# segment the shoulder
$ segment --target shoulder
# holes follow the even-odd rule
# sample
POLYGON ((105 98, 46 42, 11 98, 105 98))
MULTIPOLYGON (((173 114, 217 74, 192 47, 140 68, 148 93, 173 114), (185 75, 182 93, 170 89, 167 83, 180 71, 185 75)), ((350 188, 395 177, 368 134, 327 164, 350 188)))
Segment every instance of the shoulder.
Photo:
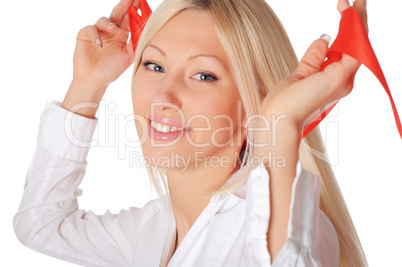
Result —
POLYGON ((158 216, 161 212, 163 213, 167 211, 169 211, 169 203, 167 195, 166 194, 158 198, 151 200, 144 205, 144 207, 137 209, 139 208, 130 208, 129 212, 131 216, 142 218, 144 220, 146 220, 155 216, 158 216))
POLYGON ((169 207, 166 195, 164 195, 156 199, 151 200, 145 204, 142 208, 134 207, 130 207, 129 209, 125 209, 121 210, 118 214, 113 214, 108 211, 102 216, 99 216, 105 224, 116 224, 121 227, 124 225, 130 229, 136 228, 140 229, 143 225, 151 220, 154 220, 164 216, 169 216, 169 207))

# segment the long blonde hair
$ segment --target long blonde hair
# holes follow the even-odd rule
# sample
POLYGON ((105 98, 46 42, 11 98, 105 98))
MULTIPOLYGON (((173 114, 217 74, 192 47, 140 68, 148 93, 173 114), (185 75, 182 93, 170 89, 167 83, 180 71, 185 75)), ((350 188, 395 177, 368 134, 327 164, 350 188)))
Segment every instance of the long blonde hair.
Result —
MULTIPOLYGON (((213 20, 217 34, 225 50, 237 88, 238 88, 247 117, 258 114, 261 101, 278 81, 287 76, 298 66, 298 61, 288 37, 281 23, 273 11, 264 0, 165 0, 154 12, 147 23, 138 44, 134 64, 134 77, 139 67, 144 49, 153 36, 174 16, 185 9, 196 9, 208 12, 213 20)), ((299 155, 303 168, 319 177, 321 185, 320 196, 320 208, 331 221, 335 228, 338 236, 340 247, 340 266, 368 266, 362 247, 342 195, 327 157, 319 128, 317 127, 300 142, 299 155), (312 151, 320 151, 320 156, 315 155, 312 151)), ((164 171, 157 168, 148 168, 151 182, 159 195, 167 193, 167 186, 164 171)), ((245 152, 241 162, 242 167, 246 164, 248 157, 252 156, 252 148, 249 142, 245 142, 243 148, 245 152)), ((237 182, 223 191, 233 190, 247 179, 247 174, 237 182)), ((252 138, 252 134, 246 138, 252 138)))

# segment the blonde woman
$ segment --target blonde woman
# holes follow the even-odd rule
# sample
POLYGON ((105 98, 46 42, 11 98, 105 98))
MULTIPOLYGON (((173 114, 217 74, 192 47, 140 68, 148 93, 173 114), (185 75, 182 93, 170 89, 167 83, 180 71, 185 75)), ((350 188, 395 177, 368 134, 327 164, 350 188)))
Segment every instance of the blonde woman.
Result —
MULTIPOLYGON (((328 37, 324 35, 312 44, 299 64, 283 27, 264 0, 166 0, 157 8, 148 21, 134 54, 131 43, 127 44, 129 30, 127 12, 131 5, 138 7, 140 1, 122 0, 114 9, 109 18, 102 17, 95 25, 85 27, 79 32, 74 57, 74 77, 64 101, 48 103, 42 115, 37 149, 28 173, 23 199, 14 220, 15 231, 21 242, 34 250, 68 261, 88 266, 367 266, 365 256, 330 166, 300 147, 301 132, 309 115, 321 107, 349 94, 353 87, 353 78, 360 65, 345 54, 340 62, 329 65, 323 72, 319 72, 328 47, 328 37), (79 210, 77 200, 80 193, 78 187, 85 173, 88 145, 96 126, 96 109, 109 84, 118 78, 133 63, 132 94, 137 131, 141 141, 144 157, 153 165, 149 167, 150 178, 161 196, 140 208, 132 208, 113 214, 96 215, 90 211, 79 210)), ((319 149, 323 146, 319 130, 315 128, 305 139, 310 146, 319 149)), ((356 0, 354 6, 367 26, 366 0, 356 0)), ((337 7, 340 12, 350 7, 347 0, 340 0, 337 7)))

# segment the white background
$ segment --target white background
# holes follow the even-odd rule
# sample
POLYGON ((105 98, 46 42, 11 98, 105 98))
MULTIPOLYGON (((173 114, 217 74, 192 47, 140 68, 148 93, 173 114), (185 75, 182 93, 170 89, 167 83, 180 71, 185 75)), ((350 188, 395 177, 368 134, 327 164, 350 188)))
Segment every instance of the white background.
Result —
MULTIPOLYGON (((17 210, 23 189, 26 171, 35 149, 39 118, 46 101, 57 100, 62 102, 72 77, 72 60, 75 44, 75 37, 81 27, 95 23, 100 16, 108 16, 118 1, 95 0, 45 1, 9 1, 0 2, 1 18, 1 40, 0 44, 1 78, 1 166, 2 176, 0 181, 1 195, 0 246, 3 266, 73 266, 68 263, 34 252, 22 246, 15 237, 12 225, 12 217, 17 210)), ((388 97, 378 80, 363 66, 356 77, 355 88, 320 125, 334 171, 350 211, 370 266, 394 266, 399 263, 402 237, 402 195, 400 189, 402 185, 402 141, 397 131, 388 97)), ((86 178, 80 186, 85 194, 79 199, 81 207, 103 213, 108 209, 114 212, 130 206, 143 206, 150 197, 144 170, 138 170, 131 166, 126 152, 113 143, 113 132, 120 137, 124 133, 133 141, 134 124, 125 122, 123 117, 132 113, 130 89, 131 68, 107 90, 104 104, 115 103, 115 111, 104 109, 109 119, 108 132, 97 131, 98 137, 105 137, 103 146, 93 148, 89 154, 86 178), (120 126, 113 125, 113 119, 119 122, 120 126)), ((395 0, 385 2, 372 0, 368 3, 370 39, 389 84, 396 104, 402 116, 402 68, 400 62, 402 62, 400 29, 402 25, 400 17, 401 3, 395 0)), ((309 44, 323 33, 336 37, 339 18, 336 8, 337 0, 270 0, 269 3, 277 13, 285 27, 300 59, 309 44)), ((152 10, 159 4, 160 0, 149 0, 152 10)))

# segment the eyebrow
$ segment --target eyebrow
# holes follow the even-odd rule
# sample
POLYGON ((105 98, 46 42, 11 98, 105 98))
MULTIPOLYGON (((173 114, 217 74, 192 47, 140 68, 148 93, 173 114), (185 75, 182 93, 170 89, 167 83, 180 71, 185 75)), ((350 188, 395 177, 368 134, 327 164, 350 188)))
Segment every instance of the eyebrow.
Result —
MULTIPOLYGON (((220 61, 217 56, 213 55, 205 54, 196 54, 194 55, 190 55, 187 59, 187 61, 192 60, 199 57, 211 57, 217 59, 220 63, 220 61)), ((156 46, 151 44, 150 44, 146 47, 144 48, 151 47, 157 50, 165 57, 166 57, 166 53, 163 50, 156 46)))

